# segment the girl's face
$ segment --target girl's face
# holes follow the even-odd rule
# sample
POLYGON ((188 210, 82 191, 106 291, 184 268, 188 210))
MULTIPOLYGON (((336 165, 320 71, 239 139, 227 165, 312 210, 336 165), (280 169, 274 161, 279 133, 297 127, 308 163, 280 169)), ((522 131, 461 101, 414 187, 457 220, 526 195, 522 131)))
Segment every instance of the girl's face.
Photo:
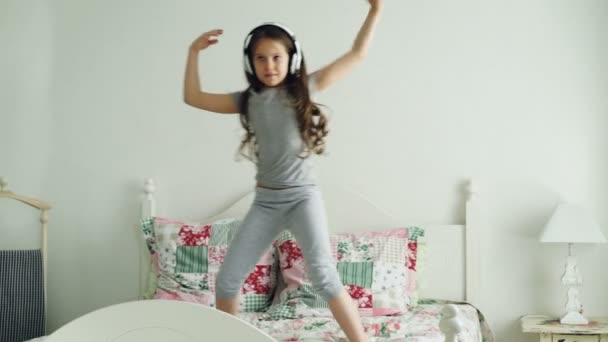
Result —
POLYGON ((256 44, 253 53, 254 70, 257 77, 266 87, 275 87, 281 85, 287 76, 288 70, 289 57, 287 49, 281 41, 267 38, 262 38, 256 44))

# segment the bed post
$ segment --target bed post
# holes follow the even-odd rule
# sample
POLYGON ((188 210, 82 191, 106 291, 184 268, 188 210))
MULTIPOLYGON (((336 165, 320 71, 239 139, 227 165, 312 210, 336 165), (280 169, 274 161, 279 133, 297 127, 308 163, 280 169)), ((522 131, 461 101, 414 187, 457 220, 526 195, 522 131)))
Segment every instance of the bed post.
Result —
POLYGON ((465 301, 475 305, 479 305, 480 277, 480 248, 479 235, 482 224, 482 210, 480 209, 478 195, 479 192, 478 185, 474 180, 469 180, 467 187, 466 216, 465 243, 465 301))
MULTIPOLYGON (((464 301, 477 305, 479 300, 479 272, 480 268, 479 259, 479 232, 481 224, 481 211, 479 207, 478 192, 478 188, 477 184, 474 180, 470 179, 466 185, 465 222, 465 295, 464 301)), ((439 325, 440 329, 445 335, 445 342, 457 342, 457 336, 462 330, 463 324, 458 315, 459 311, 456 305, 450 304, 443 306, 441 318, 439 325)))
MULTIPOLYGON (((139 250, 139 288, 138 299, 143 299, 150 291, 150 284, 151 260, 149 252, 145 242, 141 236, 141 231, 138 224, 137 228, 140 237, 139 250)), ((144 183, 144 196, 141 203, 141 209, 140 218, 142 219, 156 216, 156 203, 154 198, 155 186, 154 180, 151 178, 147 178, 144 183)))

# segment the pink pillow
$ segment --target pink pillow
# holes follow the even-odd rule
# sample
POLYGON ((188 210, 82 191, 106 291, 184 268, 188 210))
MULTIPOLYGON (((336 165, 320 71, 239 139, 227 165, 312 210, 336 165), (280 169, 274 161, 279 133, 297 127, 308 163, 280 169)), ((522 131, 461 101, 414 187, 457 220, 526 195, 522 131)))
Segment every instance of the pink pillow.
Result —
MULTIPOLYGON (((162 218, 151 218, 142 220, 141 226, 157 272, 157 288, 152 298, 181 300, 215 307, 215 280, 229 245, 240 226, 241 220, 233 218, 220 220, 210 223, 190 223, 162 218)), ((271 303, 276 284, 277 269, 274 256, 274 249, 270 247, 260 259, 246 279, 241 289, 240 297, 241 301, 241 311, 247 312, 256 311, 264 311, 271 303)))
MULTIPOLYGON (((344 287, 358 307, 361 316, 380 316, 401 314, 417 304, 416 279, 418 238, 424 235, 424 229, 417 227, 391 229, 379 232, 370 232, 354 234, 331 234, 330 239, 331 249, 337 269, 344 287)), ((280 264, 280 274, 287 287, 280 292, 278 303, 272 305, 262 318, 275 319, 323 316, 331 316, 327 302, 313 289, 299 245, 291 233, 286 230, 273 242, 278 252, 280 264)))

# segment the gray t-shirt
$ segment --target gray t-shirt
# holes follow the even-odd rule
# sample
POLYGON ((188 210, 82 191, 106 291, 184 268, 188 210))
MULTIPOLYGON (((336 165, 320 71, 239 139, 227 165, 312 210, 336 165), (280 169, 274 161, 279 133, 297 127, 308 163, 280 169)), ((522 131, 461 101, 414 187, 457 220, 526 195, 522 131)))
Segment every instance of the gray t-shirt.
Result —
MULTIPOLYGON (((315 184, 316 177, 312 158, 312 154, 307 158, 301 158, 305 155, 305 144, 300 134, 296 117, 296 111, 290 104, 287 92, 283 87, 264 88, 258 93, 252 90, 248 102, 248 112, 250 122, 253 128, 258 147, 258 159, 256 180, 263 185, 275 187, 297 186, 315 184)), ((230 93, 238 107, 243 91, 230 93)), ((314 77, 309 78, 309 89, 312 95, 314 91, 314 77)))

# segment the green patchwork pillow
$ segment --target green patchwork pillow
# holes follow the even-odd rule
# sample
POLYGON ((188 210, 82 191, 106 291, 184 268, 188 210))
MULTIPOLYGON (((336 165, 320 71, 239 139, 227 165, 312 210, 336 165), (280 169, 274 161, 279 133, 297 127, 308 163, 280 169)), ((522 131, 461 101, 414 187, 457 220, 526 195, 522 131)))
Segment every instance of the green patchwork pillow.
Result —
MULTIPOLYGON (((215 307, 215 280, 230 243, 240 227, 241 220, 233 218, 220 220, 210 223, 190 223, 155 217, 142 220, 141 227, 156 270, 157 287, 152 297, 156 299, 167 299, 180 300, 202 304, 215 307)), ((241 311, 249 312, 254 311, 265 311, 270 304, 276 285, 276 279, 278 267, 274 256, 274 249, 270 246, 260 259, 246 279, 240 292, 241 306, 241 311)))
MULTIPOLYGON (((372 232, 353 234, 334 234, 330 236, 331 249, 339 276, 345 289, 356 304, 361 316, 380 316, 401 314, 417 304, 417 284, 416 280, 418 256, 418 242, 424 234, 424 230, 418 227, 392 229, 379 232, 372 232)), ((279 295, 279 301, 270 307, 262 317, 264 319, 278 319, 323 316, 331 316, 327 302, 313 289, 311 281, 307 274, 306 264, 297 241, 289 231, 283 231, 274 242, 280 262, 280 275, 287 286, 279 295)))

